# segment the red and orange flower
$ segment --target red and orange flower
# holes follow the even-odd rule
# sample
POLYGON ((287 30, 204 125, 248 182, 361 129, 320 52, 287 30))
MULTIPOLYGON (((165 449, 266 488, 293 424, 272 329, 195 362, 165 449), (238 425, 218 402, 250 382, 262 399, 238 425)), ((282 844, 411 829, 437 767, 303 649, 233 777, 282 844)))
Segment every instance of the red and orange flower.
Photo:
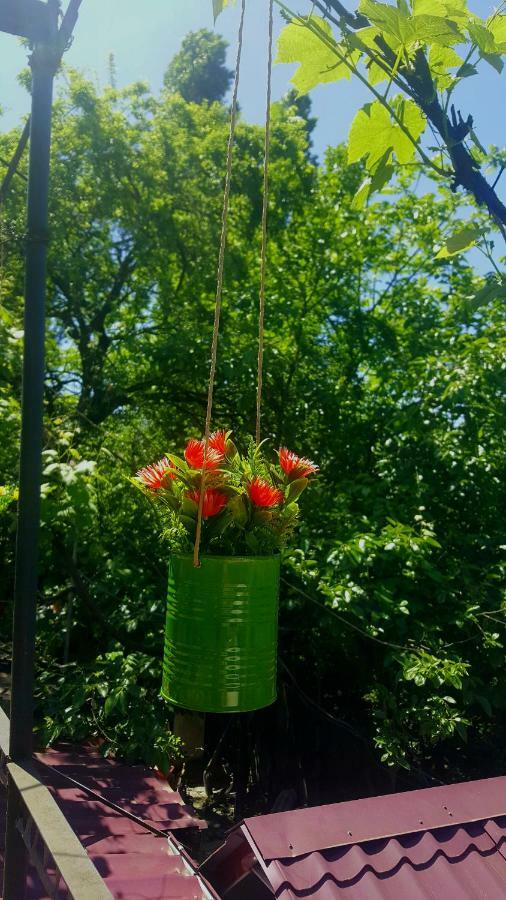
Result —
POLYGON ((172 463, 167 457, 163 457, 162 459, 155 463, 140 469, 137 473, 137 477, 146 487, 152 491, 156 491, 169 486, 170 481, 174 479, 175 475, 173 471, 174 467, 172 463))
MULTIPOLYGON (((217 515, 222 512, 227 503, 228 499, 227 495, 215 489, 210 488, 205 490, 203 501, 203 509, 202 514, 204 520, 217 515)), ((198 505, 200 500, 200 490, 194 490, 186 494, 187 497, 198 505)))
POLYGON ((210 434, 206 445, 205 439, 190 439, 184 451, 185 462, 176 456, 166 457, 137 471, 137 479, 151 499, 160 504, 162 522, 170 525, 163 533, 171 548, 179 552, 199 539, 201 549, 213 554, 221 552, 254 555, 265 550, 276 552, 285 546, 286 539, 292 533, 299 516, 298 498, 308 485, 310 476, 318 471, 318 466, 308 458, 300 456, 283 446, 278 449, 279 469, 265 456, 262 446, 256 447, 250 438, 247 453, 242 453, 230 438, 231 432, 221 428, 210 434), (202 519, 207 520, 200 524, 198 511, 202 502, 202 519))
POLYGON ((248 485, 248 495, 253 505, 265 508, 270 508, 281 504, 284 499, 284 495, 282 491, 274 487, 265 480, 259 477, 255 477, 248 485))
POLYGON ((205 451, 205 444, 204 440, 190 439, 185 450, 185 457, 186 461, 191 468, 197 470, 203 470, 201 469, 212 470, 218 468, 223 460, 224 456, 224 452, 222 452, 209 442, 206 454, 205 451), (204 452, 205 453, 205 467, 204 464, 204 452))
POLYGON ((279 460, 281 468, 290 480, 307 477, 316 472, 319 467, 312 461, 304 457, 300 457, 296 454, 283 446, 278 452, 279 460))
POLYGON ((219 430, 212 433, 209 438, 209 448, 216 451, 221 454, 222 457, 225 457, 226 453, 226 440, 227 436, 225 430, 219 430))

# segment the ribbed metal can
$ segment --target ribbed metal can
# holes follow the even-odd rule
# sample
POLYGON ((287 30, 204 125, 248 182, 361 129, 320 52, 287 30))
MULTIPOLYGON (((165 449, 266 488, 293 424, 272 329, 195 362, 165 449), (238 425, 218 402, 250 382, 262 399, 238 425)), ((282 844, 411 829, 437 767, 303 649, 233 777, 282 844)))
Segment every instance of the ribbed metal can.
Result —
POLYGON ((168 595, 163 673, 162 696, 173 704, 190 710, 219 713, 252 711, 269 705, 276 700, 277 635, 280 556, 238 557, 202 555, 200 568, 193 567, 192 555, 172 554, 169 563, 168 595))

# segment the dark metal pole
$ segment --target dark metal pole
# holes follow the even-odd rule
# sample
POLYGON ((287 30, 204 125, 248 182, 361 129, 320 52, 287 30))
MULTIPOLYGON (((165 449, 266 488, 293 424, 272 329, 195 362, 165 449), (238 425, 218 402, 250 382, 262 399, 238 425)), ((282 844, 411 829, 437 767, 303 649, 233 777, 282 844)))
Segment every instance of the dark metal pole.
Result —
MULTIPOLYGON (((14 601, 10 734, 10 757, 16 762, 32 756, 35 633, 41 469, 44 377, 45 307, 46 262, 48 235, 48 201, 53 81, 58 61, 57 31, 59 4, 56 0, 48 0, 48 15, 51 20, 52 43, 36 45, 31 58, 32 84, 25 291, 23 376, 19 497, 14 601)), ((14 784, 9 782, 8 798, 3 900, 24 900, 26 885, 27 853, 17 826, 21 810, 21 800, 14 784)))

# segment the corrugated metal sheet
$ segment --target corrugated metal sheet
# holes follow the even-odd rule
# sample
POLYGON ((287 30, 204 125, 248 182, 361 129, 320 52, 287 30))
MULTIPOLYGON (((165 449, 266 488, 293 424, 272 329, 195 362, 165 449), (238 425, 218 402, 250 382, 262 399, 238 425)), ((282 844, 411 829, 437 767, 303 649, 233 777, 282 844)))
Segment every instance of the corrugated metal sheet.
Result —
POLYGON ((99 816, 111 815, 111 810, 103 808, 99 801, 90 799, 89 795, 67 781, 67 776, 99 795, 104 801, 111 801, 139 818, 163 831, 173 831, 190 828, 200 829, 206 827, 205 822, 195 816, 190 808, 184 804, 180 794, 171 790, 167 783, 155 777, 151 771, 143 766, 124 766, 110 759, 106 759, 93 749, 76 751, 70 748, 59 750, 50 750, 37 755, 37 760, 47 767, 45 782, 54 794, 55 798, 65 814, 74 810, 81 824, 91 814, 96 821, 99 816), (78 810, 75 806, 76 802, 83 804, 78 810))
MULTIPOLYGON (((53 750, 38 755, 38 776, 49 789, 116 900, 154 900, 160 898, 171 900, 212 900, 218 896, 205 882, 182 847, 171 835, 185 829, 205 828, 206 823, 196 818, 191 809, 183 803, 182 798, 143 766, 123 766, 111 760, 104 759, 93 749, 82 752, 67 748, 61 751, 53 750), (107 804, 107 800, 138 817, 137 822, 107 804), (84 786, 78 787, 68 780, 67 775, 84 786), (149 831, 144 823, 158 830, 159 835, 149 831), (95 791, 100 797, 92 797, 85 788, 95 791)), ((45 900, 47 895, 36 874, 32 871, 29 882, 28 900, 45 900)), ((0 814, 3 825, 2 836, 5 825, 5 799, 0 797, 0 814)), ((62 890, 55 899, 67 897, 62 890)), ((4 861, 0 850, 0 865, 4 861)))
POLYGON ((224 898, 239 898, 253 878, 263 880, 262 896, 274 896, 280 900, 300 898, 360 900, 503 900, 506 896, 506 778, 496 778, 270 815, 247 819, 233 831, 227 842, 206 861, 201 869, 224 898))

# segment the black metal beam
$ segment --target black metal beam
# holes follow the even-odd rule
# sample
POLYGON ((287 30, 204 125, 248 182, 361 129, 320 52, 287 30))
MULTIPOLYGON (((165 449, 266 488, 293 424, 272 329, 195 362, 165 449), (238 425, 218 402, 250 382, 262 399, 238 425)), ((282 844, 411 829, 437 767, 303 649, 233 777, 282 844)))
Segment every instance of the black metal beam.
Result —
POLYGON ((50 6, 41 0, 0 0, 0 31, 26 38, 33 42, 44 42, 49 40, 51 35, 51 21, 50 6))
MULTIPOLYGON (((48 0, 46 7, 50 28, 48 41, 36 44, 30 60, 32 72, 32 105, 31 112, 25 279, 24 342, 19 493, 14 602, 11 701, 10 756, 16 763, 31 758, 33 747, 33 711, 35 632, 37 584, 44 379, 45 303, 46 263, 48 235, 48 203, 53 82, 59 60, 58 31, 59 0, 48 0)), ((3 897, 7 900, 22 900, 25 893, 27 869, 27 852, 17 826, 20 815, 20 793, 9 783, 3 897)))

